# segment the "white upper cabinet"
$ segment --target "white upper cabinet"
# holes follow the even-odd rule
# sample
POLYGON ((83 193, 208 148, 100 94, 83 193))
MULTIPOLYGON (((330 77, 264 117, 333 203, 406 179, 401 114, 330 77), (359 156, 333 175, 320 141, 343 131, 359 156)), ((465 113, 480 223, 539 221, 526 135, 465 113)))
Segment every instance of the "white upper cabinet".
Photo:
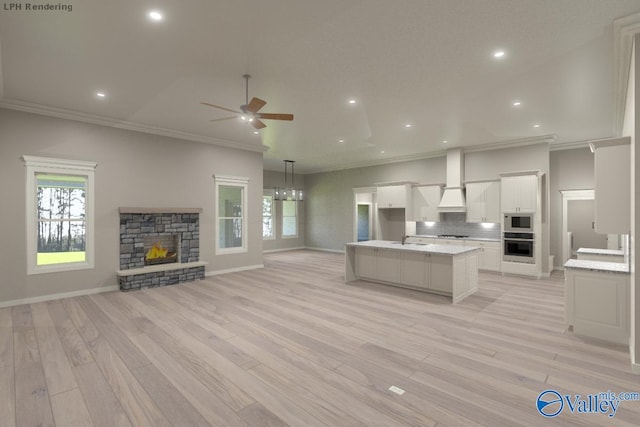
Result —
POLYGON ((401 184, 399 185, 390 185, 377 187, 377 202, 378 208, 409 208, 411 205, 411 184, 401 184))
POLYGON ((538 189, 538 175, 537 174, 531 174, 512 176, 502 176, 500 193, 502 212, 515 213, 535 213, 537 209, 538 189))
POLYGON ((488 181, 484 182, 466 183, 466 189, 467 211, 467 222, 490 222, 499 223, 501 219, 500 210, 500 181, 488 181))
POLYGON ((412 188, 412 207, 410 221, 439 221, 438 205, 442 194, 442 187, 439 185, 426 185, 422 186, 416 186, 412 188))
POLYGON ((595 155, 594 169, 595 173, 594 211, 595 231, 602 234, 628 234, 630 230, 630 200, 631 192, 630 185, 631 179, 630 166, 630 137, 625 137, 611 139, 592 141, 590 145, 595 155))

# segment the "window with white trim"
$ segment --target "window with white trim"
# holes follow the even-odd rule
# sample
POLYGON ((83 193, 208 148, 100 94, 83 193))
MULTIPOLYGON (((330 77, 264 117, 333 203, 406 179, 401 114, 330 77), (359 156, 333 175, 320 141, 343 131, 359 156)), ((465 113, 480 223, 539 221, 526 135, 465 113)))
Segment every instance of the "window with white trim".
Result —
POLYGON ((282 200, 282 238, 293 238, 298 236, 297 209, 297 202, 294 200, 282 200))
POLYGON ((247 224, 246 214, 247 204, 247 200, 248 178, 243 178, 214 175, 215 182, 216 224, 215 230, 216 248, 216 253, 221 254, 230 253, 247 252, 247 240, 246 236, 247 224))
POLYGON ((94 268, 94 184, 95 162, 89 162, 24 155, 23 159, 26 167, 26 207, 27 229, 27 274, 34 274, 94 268))
POLYGON ((263 234, 263 240, 271 240, 275 239, 276 234, 275 225, 275 208, 273 191, 265 191, 263 195, 262 204, 262 212, 263 234))

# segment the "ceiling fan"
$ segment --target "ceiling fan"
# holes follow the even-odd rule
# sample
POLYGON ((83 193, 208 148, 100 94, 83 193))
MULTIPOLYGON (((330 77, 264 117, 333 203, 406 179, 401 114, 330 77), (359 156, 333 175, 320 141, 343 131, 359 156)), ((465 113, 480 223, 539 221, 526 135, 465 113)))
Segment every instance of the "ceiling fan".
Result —
POLYGON ((261 129, 267 126, 260 120, 262 119, 281 120, 292 121, 294 117, 293 114, 275 113, 258 113, 259 110, 266 105, 266 101, 258 98, 254 97, 249 102, 248 95, 248 81, 251 76, 248 74, 242 75, 246 82, 246 89, 245 104, 240 106, 240 111, 205 102, 201 102, 200 104, 234 113, 237 115, 217 119, 213 119, 209 121, 221 121, 233 119, 239 116, 244 120, 252 124, 255 129, 261 129))

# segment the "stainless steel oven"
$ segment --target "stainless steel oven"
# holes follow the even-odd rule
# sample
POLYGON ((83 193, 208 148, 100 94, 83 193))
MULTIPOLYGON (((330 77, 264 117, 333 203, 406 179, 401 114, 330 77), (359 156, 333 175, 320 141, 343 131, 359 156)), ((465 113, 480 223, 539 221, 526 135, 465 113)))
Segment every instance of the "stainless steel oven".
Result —
POLYGON ((533 226, 534 221, 533 214, 509 213, 504 214, 504 224, 503 232, 525 232, 534 233, 533 226))
POLYGON ((535 263, 534 240, 534 233, 506 232, 503 235, 503 261, 533 264, 535 263))

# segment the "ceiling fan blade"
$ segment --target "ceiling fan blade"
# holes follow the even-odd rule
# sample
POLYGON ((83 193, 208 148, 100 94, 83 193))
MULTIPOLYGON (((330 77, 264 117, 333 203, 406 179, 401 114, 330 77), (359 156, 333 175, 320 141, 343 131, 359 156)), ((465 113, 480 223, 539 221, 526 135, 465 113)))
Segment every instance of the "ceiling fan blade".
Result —
POLYGON ((252 121, 251 122, 252 126, 256 129, 261 129, 266 127, 266 124, 265 124, 256 118, 252 121))
POLYGON ((273 113, 256 113, 256 118, 264 119, 283 120, 292 121, 294 117, 294 115, 293 114, 273 113))
POLYGON ((211 122, 222 121, 231 119, 235 119, 238 117, 236 116, 230 116, 228 117, 221 118, 217 119, 213 119, 209 121, 211 122))
POLYGON ((233 110, 228 108, 205 102, 201 102, 202 105, 210 106, 211 107, 220 109, 238 114, 243 114, 239 111, 233 110))
POLYGON ((256 113, 258 111, 265 105, 266 105, 266 101, 263 100, 255 97, 254 98, 253 97, 247 106, 246 105, 246 110, 252 113, 256 113))

